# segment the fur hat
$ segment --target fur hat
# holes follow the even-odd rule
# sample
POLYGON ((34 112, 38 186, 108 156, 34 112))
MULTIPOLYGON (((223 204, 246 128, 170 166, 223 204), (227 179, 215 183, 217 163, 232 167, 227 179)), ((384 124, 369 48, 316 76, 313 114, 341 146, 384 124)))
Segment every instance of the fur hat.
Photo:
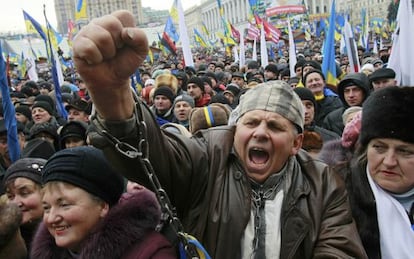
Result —
POLYGON ((41 179, 42 171, 47 160, 39 158, 21 158, 12 164, 7 170, 4 176, 3 182, 6 184, 9 180, 21 177, 27 178, 40 185, 41 183, 41 179))
POLYGON ((369 98, 364 103, 362 111, 362 120, 360 140, 361 144, 365 147, 373 138, 391 138, 400 140, 405 142, 414 143, 414 114, 412 110, 414 106, 414 87, 387 87, 373 92, 369 98))
POLYGON ((35 124, 30 128, 29 135, 29 139, 33 139, 37 136, 36 135, 42 132, 48 133, 51 136, 57 141, 58 137, 57 131, 58 129, 56 125, 48 122, 46 122, 42 123, 35 124))
POLYGON ((14 258, 26 258, 26 248, 23 243, 22 247, 16 247, 16 242, 15 242, 17 234, 18 233, 22 218, 22 214, 21 210, 17 204, 13 203, 8 203, 0 199, 0 256, 3 258, 10 258, 11 254, 3 254, 7 251, 13 251, 24 254, 19 257, 20 255, 13 254, 14 258), (23 248, 25 249, 18 249, 23 248), (10 247, 13 246, 13 248, 10 247))
POLYGON ((166 86, 173 90, 175 96, 177 94, 178 86, 178 81, 176 77, 174 75, 170 74, 162 74, 158 76, 157 76, 155 80, 155 88, 160 88, 158 87, 166 86))
POLYGON ((321 136, 318 132, 305 130, 304 132, 304 136, 302 146, 303 149, 307 151, 320 151, 323 145, 323 140, 321 136))
POLYGON ((100 198, 106 202, 111 206, 117 203, 123 192, 124 186, 124 181, 121 175, 116 172, 107 161, 102 151, 89 146, 82 146, 59 151, 52 156, 45 165, 42 179, 43 185, 51 181, 60 181, 72 184, 100 198))
POLYGON ((155 88, 154 95, 153 97, 155 98, 156 96, 161 95, 167 97, 173 104, 175 95, 173 91, 170 87, 166 86, 160 86, 162 87, 155 88))
POLYGON ((194 77, 192 77, 188 80, 187 85, 190 84, 194 84, 198 86, 202 91, 203 93, 204 91, 204 83, 202 79, 196 76, 194 77))
POLYGON ((189 124, 189 129, 192 134, 201 129, 206 129, 212 127, 223 125, 227 125, 230 114, 230 109, 226 105, 219 103, 213 103, 208 106, 196 108, 192 109, 189 116, 190 123, 189 124))
POLYGON ((257 85, 256 87, 249 90, 243 95, 240 98, 239 109, 239 113, 236 121, 247 112, 254 110, 261 110, 278 113, 279 114, 293 123, 297 128, 299 132, 303 132, 304 126, 304 112, 301 100, 293 90, 286 82, 279 80, 274 80, 257 85))

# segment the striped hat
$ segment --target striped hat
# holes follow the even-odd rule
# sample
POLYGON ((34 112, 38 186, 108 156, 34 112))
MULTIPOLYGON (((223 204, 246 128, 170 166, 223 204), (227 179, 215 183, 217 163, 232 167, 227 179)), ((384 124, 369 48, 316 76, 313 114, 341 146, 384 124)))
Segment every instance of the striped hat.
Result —
POLYGON ((299 132, 303 132, 304 124, 304 112, 301 100, 294 92, 290 86, 286 82, 279 80, 270 81, 260 84, 248 91, 243 95, 241 97, 239 105, 239 114, 237 120, 243 116, 247 112, 255 110, 261 110, 278 113, 279 114, 293 123, 298 128, 299 132))

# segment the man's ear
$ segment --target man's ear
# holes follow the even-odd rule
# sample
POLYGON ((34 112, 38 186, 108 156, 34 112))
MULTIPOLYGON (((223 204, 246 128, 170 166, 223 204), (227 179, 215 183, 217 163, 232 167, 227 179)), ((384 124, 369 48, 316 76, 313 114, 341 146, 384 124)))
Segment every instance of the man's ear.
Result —
POLYGON ((292 147, 291 154, 292 156, 297 154, 299 151, 301 149, 304 137, 304 134, 302 133, 296 135, 293 141, 293 145, 292 147))

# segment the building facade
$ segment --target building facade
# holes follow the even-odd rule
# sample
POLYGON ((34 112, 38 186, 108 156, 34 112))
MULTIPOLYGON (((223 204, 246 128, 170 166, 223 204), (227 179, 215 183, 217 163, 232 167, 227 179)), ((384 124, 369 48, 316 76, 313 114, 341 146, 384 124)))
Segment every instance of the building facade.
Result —
MULTIPOLYGON (((351 24, 356 24, 361 23, 361 10, 365 8, 369 18, 377 17, 386 19, 388 12, 388 6, 393 0, 336 0, 336 11, 339 13, 349 13, 351 24)), ((192 24, 196 28, 201 28, 203 22, 211 33, 209 38, 215 37, 214 33, 223 30, 223 24, 221 20, 217 1, 213 1, 203 0, 200 5, 185 11, 187 25, 192 24), (200 24, 197 24, 199 17, 191 15, 195 12, 196 7, 200 9, 201 19, 200 24)), ((228 20, 241 32, 248 26, 248 22, 250 10, 249 0, 223 0, 221 1, 224 11, 224 18, 228 20)), ((304 3, 310 17, 316 18, 329 16, 331 8, 332 0, 306 0, 304 3)), ((276 1, 272 0, 257 0, 260 2, 260 6, 264 8, 270 7, 276 1)), ((193 31, 189 31, 189 35, 193 35, 193 31)), ((292 3, 296 1, 288 1, 292 3)), ((303 1, 298 1, 296 2, 300 3, 303 1)))
MULTIPOLYGON (((142 24, 144 15, 143 16, 142 5, 141 0, 87 0, 87 7, 88 21, 81 21, 79 25, 86 24, 90 20, 104 15, 109 14, 117 10, 124 9, 128 10, 132 12, 135 18, 137 25, 142 24)), ((58 24, 57 28, 60 33, 65 34, 68 32, 68 21, 75 21, 75 12, 77 0, 55 0, 55 10, 58 24)))

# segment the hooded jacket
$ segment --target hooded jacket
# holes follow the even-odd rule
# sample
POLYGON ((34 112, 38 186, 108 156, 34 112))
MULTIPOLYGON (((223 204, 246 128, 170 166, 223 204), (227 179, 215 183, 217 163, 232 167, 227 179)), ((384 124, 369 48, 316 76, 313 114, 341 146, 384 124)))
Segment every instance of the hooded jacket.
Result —
MULTIPOLYGON (((186 231, 195 236, 204 246, 212 258, 241 258, 241 241, 251 214, 252 191, 250 182, 242 165, 233 149, 233 143, 235 130, 235 126, 224 126, 198 131, 191 139, 160 131, 148 110, 141 106, 147 129, 147 140, 149 144, 149 158, 160 181, 175 207, 186 231)), ((352 218, 344 183, 328 166, 311 158, 305 151, 301 151, 296 157, 300 170, 293 172, 291 184, 283 202, 280 222, 281 226, 281 243, 280 258, 362 258, 366 258, 352 218)), ((135 159, 131 159, 121 155, 100 133, 104 128, 119 139, 137 147, 139 142, 135 117, 125 121, 109 122, 94 116, 93 122, 97 131, 91 135, 91 143, 102 149, 116 168, 128 178, 139 182, 146 186, 150 186, 145 174, 140 174, 142 164, 135 159)))
POLYGON ((338 88, 338 95, 341 101, 342 101, 343 107, 338 108, 329 113, 325 118, 323 122, 322 127, 329 130, 334 132, 341 136, 344 128, 343 120, 342 119, 342 115, 345 110, 350 107, 346 101, 344 96, 344 92, 346 87, 351 85, 355 85, 362 89, 364 93, 364 98, 360 106, 363 104, 370 94, 370 85, 368 77, 362 73, 350 73, 345 76, 343 80, 339 83, 338 88))
MULTIPOLYGON (((91 259, 95 258, 99 259, 128 258, 142 259, 153 258, 163 259, 176 258, 175 250, 164 236, 154 230, 160 219, 160 209, 155 198, 154 194, 147 190, 144 190, 132 195, 128 194, 124 194, 119 203, 110 209, 109 212, 99 224, 94 232, 85 240, 79 253, 76 258, 83 258, 91 259)), ((53 237, 48 231, 45 225, 42 222, 32 242, 31 258, 53 259, 58 258, 62 259, 71 258, 75 258, 68 250, 57 246, 53 237)))

